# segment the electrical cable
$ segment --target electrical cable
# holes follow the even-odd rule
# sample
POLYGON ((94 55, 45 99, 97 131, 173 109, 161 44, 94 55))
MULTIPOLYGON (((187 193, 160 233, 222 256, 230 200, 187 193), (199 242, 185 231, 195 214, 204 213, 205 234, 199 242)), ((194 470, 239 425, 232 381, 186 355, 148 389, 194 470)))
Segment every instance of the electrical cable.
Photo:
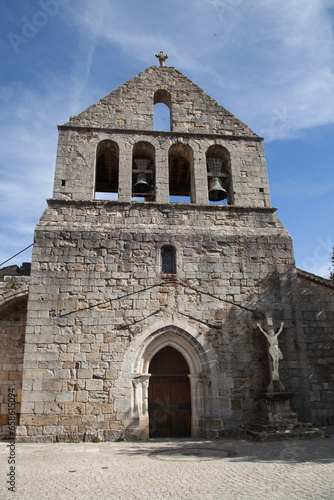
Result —
POLYGON ((1 262, 0 267, 22 253, 26 250, 33 246, 34 244, 33 242, 32 244, 22 250, 2 263, 1 262))

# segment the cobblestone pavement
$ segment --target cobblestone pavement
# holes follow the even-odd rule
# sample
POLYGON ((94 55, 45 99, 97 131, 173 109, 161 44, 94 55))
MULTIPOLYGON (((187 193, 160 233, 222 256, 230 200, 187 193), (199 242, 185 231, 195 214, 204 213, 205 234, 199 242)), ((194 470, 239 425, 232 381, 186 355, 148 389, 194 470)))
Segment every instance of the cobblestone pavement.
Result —
POLYGON ((288 440, 284 442, 256 443, 244 440, 224 440, 216 441, 194 440, 151 440, 146 442, 29 444, 16 444, 16 465, 16 492, 8 491, 6 483, 10 469, 8 462, 9 452, 8 443, 0 442, 0 496, 1 500, 14 499, 50 499, 54 500, 75 499, 149 499, 162 498, 190 500, 223 499, 290 499, 334 499, 334 438, 306 440, 288 440))

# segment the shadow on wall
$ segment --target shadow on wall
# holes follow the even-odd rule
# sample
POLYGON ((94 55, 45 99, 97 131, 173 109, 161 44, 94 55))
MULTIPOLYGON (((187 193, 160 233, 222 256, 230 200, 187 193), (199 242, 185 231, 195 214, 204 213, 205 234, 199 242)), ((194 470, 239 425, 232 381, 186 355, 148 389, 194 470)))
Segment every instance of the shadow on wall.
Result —
POLYGON ((15 401, 15 422, 17 426, 19 422, 21 393, 22 385, 22 372, 27 310, 27 297, 21 297, 8 303, 1 308, 0 313, 0 336, 1 340, 0 347, 0 439, 8 439, 10 436, 10 431, 8 425, 8 402, 9 394, 12 394, 15 401))

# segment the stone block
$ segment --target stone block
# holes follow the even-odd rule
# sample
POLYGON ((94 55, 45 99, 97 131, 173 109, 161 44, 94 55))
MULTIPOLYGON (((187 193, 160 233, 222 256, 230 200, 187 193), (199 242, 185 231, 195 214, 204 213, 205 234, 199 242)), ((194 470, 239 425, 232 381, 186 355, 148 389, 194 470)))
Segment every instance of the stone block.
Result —
POLYGON ((53 435, 57 434, 58 428, 57 426, 44 426, 42 431, 43 435, 53 435))
POLYGON ((105 414, 109 414, 113 413, 113 407, 114 405, 110 403, 106 404, 107 403, 103 403, 102 406, 102 413, 105 414))
POLYGON ((88 391, 84 390, 80 390, 75 393, 75 401, 80 402, 88 402, 89 396, 89 395, 88 391))
POLYGON ((70 415, 66 416, 64 415, 60 415, 59 418, 59 425, 73 426, 80 425, 82 421, 82 416, 80 415, 70 415))
POLYGON ((100 415, 102 412, 102 407, 101 403, 89 402, 85 405, 86 415, 100 415))
POLYGON ((8 425, 8 414, 0 414, 0 424, 1 426, 8 425))
POLYGON ((42 426, 48 426, 57 425, 58 421, 58 415, 49 415, 45 416, 41 415, 21 415, 21 425, 27 426, 31 426, 40 428, 42 426))
POLYGON ((97 379, 94 379, 90 380, 86 380, 86 390, 89 391, 99 391, 103 390, 103 380, 97 379))
POLYGON ((91 369, 78 369, 77 372, 77 377, 80 379, 92 379, 93 375, 93 370, 91 369))
POLYGON ((65 402, 64 408, 65 410, 65 414, 70 415, 81 415, 85 413, 85 404, 82 402, 65 402))

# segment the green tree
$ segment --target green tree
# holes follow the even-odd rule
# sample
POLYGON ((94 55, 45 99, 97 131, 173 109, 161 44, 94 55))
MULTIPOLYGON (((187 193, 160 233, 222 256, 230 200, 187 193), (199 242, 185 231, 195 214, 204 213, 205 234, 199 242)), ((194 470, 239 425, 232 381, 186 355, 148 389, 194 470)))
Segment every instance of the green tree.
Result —
POLYGON ((334 281, 334 246, 333 248, 333 252, 331 258, 331 265, 329 269, 330 273, 329 275, 329 279, 334 281))

